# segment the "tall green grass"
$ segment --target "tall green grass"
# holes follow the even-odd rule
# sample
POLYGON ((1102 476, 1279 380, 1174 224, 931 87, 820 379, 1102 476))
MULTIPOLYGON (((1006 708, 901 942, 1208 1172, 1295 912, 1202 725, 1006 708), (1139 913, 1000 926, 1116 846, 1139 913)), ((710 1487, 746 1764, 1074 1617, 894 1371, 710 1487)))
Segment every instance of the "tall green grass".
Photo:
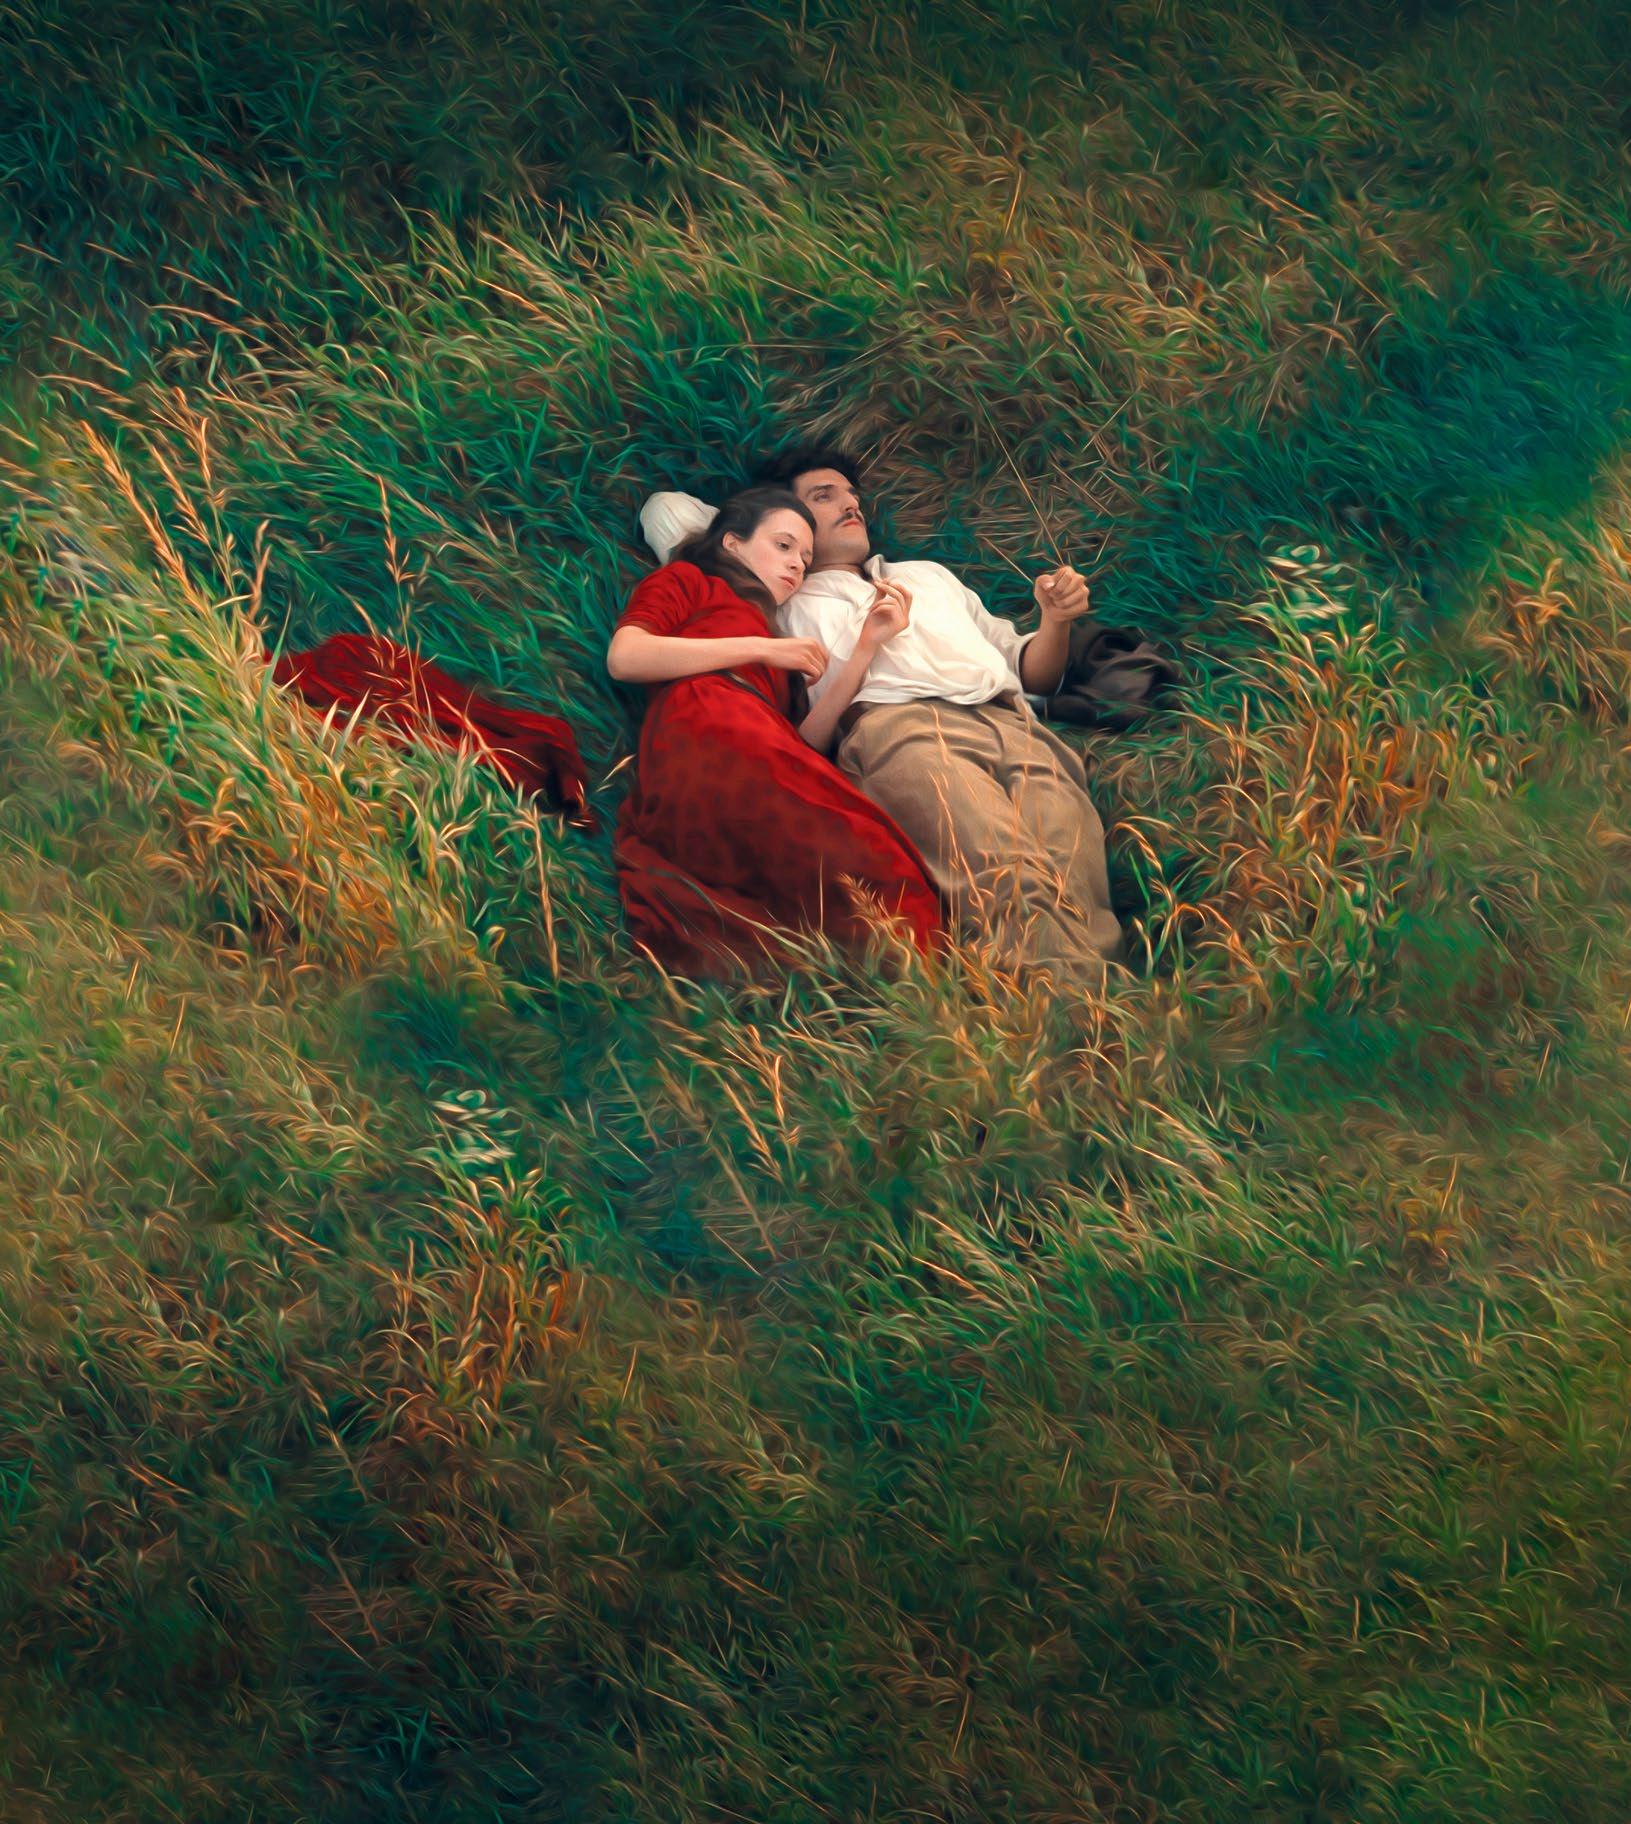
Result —
POLYGON ((239 3, 26 7, 0 15, 4 552, 0 573, 0 1811, 21 1821, 793 1820, 1603 1820, 1631 1810, 1626 1498, 1631 572, 1631 201, 1618 7, 1127 4, 660 9, 239 3), (270 687, 262 651, 365 624, 423 647, 463 676, 572 718, 612 819, 641 706, 604 676, 606 634, 644 564, 633 515, 651 485, 723 489, 784 435, 841 430, 868 448, 889 548, 942 555, 1012 614, 1056 552, 1090 565, 1100 614, 1182 649, 1186 686, 1139 730, 1087 741, 1139 969, 1100 1001, 1068 1005, 970 950, 936 972, 819 947, 774 991, 670 982, 634 960, 620 932, 609 847, 516 800, 468 761, 319 722, 270 687))

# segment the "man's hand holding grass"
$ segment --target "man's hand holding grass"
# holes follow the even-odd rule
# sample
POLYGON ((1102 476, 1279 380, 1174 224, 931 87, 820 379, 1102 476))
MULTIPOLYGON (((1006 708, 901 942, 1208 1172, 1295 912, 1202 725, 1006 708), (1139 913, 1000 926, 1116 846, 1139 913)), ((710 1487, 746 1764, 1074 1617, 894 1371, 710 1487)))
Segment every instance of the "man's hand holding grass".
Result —
POLYGON ((1070 626, 1089 613, 1090 601, 1088 583, 1073 566, 1064 565, 1036 579, 1034 594, 1041 616, 1039 629, 1026 644, 1021 655, 1020 677, 1027 692, 1040 696, 1050 695, 1059 687, 1068 657, 1070 626))

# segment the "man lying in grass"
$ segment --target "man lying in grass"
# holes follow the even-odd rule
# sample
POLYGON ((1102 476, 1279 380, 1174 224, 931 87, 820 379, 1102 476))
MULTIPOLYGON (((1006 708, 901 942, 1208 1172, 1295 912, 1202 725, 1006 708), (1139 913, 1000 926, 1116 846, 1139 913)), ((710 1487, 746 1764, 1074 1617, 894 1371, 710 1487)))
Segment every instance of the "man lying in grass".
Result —
MULTIPOLYGON (((1075 570, 1065 567, 1036 580, 1040 627, 1028 634, 986 611, 978 596, 947 569, 932 562, 891 563, 872 550, 854 461, 841 449, 803 445, 774 460, 760 479, 788 489, 810 515, 813 531, 810 572, 777 608, 782 634, 819 643, 828 661, 808 682, 810 711, 800 731, 816 747, 835 743, 837 766, 889 815, 922 854, 961 934, 984 942, 1009 965, 1046 966, 1065 979, 1096 981, 1122 950, 1122 933, 1110 906, 1102 824, 1086 789, 1082 759, 1033 717, 1025 695, 1052 692, 1065 669, 1070 624, 1088 611, 1088 586, 1075 570), (908 622, 883 644, 865 640, 869 620, 886 593, 899 593, 908 622)), ((658 493, 642 509, 641 524, 659 559, 713 518, 713 509, 686 494, 658 493)))

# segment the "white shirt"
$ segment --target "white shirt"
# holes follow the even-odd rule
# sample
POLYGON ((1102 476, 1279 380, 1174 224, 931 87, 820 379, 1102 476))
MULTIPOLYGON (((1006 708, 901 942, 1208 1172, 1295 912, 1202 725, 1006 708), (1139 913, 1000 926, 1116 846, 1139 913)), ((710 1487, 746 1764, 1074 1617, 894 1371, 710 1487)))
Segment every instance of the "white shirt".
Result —
MULTIPOLYGON (((891 563, 876 555, 866 561, 863 576, 843 569, 815 570, 778 613, 783 634, 816 639, 829 651, 831 661, 824 677, 808 687, 812 707, 856 645, 878 580, 898 581, 912 596, 909 625, 878 651, 853 701, 860 703, 896 703, 932 697, 964 704, 981 704, 1006 691, 1024 693, 1019 675, 1020 653, 1033 634, 1022 634, 1012 623, 988 613, 979 597, 944 566, 926 561, 891 563)), ((716 509, 684 493, 658 493, 648 499, 640 516, 643 530, 661 562, 682 538, 709 525, 716 509)))
POLYGON ((1006 691, 1024 693, 1019 673, 1021 651, 1033 634, 1022 634, 1011 622, 989 614, 978 596, 942 565, 926 561, 889 562, 876 554, 866 561, 862 575, 843 569, 814 570, 778 613, 783 633, 818 640, 831 654, 827 672, 807 689, 812 708, 856 645, 879 580, 902 584, 912 597, 908 626, 877 650, 854 700, 858 703, 899 703, 928 697, 969 705, 986 702, 1006 691))

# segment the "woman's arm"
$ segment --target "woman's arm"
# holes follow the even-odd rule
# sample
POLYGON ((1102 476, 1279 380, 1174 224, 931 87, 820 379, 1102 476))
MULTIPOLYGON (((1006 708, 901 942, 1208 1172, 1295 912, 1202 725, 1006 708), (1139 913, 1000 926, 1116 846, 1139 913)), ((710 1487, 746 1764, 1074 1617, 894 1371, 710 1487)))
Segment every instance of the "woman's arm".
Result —
POLYGON ((753 636, 702 639, 659 635, 637 626, 624 626, 614 633, 607 651, 607 669, 612 678, 621 682, 656 684, 768 660, 768 649, 773 643, 769 638, 753 636))
POLYGON ((806 743, 823 753, 830 752, 838 719, 851 704, 866 675, 877 650, 877 644, 863 641, 857 644, 854 650, 835 672, 820 699, 799 724, 798 731, 806 743))
POLYGON ((753 636, 702 638, 658 635, 638 626, 625 626, 615 632, 608 648, 607 669, 617 681, 656 684, 757 663, 797 673, 812 681, 826 670, 827 653, 817 640, 753 636))
POLYGON ((879 594, 864 621, 855 648, 836 670, 817 703, 799 723, 799 734, 808 744, 825 754, 830 751, 838 720, 849 707, 864 680, 878 649, 908 624, 910 596, 896 584, 879 584, 879 594))

